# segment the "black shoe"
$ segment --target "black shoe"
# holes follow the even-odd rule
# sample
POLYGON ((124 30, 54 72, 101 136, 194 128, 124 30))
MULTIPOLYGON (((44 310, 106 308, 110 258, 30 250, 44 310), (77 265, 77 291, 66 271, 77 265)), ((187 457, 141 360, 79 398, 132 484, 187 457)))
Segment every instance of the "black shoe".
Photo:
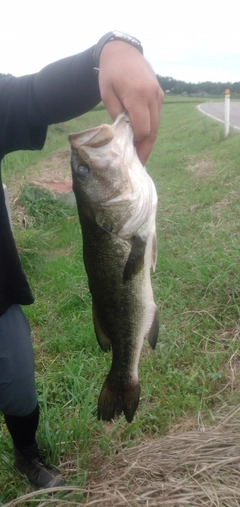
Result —
POLYGON ((42 458, 40 454, 36 442, 34 445, 27 447, 22 448, 21 451, 15 448, 14 447, 15 464, 14 462, 16 468, 21 474, 26 475, 29 481, 36 491, 42 488, 49 488, 56 487, 64 485, 64 480, 59 471, 52 467, 47 465, 42 458))

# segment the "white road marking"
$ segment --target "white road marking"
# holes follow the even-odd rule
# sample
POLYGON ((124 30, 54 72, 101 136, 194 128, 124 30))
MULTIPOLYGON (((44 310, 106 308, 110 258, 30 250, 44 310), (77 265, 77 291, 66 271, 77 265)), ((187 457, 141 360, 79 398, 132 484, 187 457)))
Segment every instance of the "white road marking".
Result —
MULTIPOLYGON (((201 104, 197 106, 197 108, 200 112, 209 117, 215 120, 224 124, 225 122, 225 121, 218 118, 214 116, 209 113, 207 113, 200 107, 205 104, 201 104)), ((230 125, 232 128, 240 131, 240 127, 230 124, 230 125)))

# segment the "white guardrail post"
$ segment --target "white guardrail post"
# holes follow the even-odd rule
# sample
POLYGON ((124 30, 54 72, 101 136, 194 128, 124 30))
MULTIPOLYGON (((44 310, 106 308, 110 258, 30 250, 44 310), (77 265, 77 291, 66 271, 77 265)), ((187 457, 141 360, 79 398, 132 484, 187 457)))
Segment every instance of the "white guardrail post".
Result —
POLYGON ((230 125, 230 91, 228 88, 225 92, 225 138, 228 137, 230 125))

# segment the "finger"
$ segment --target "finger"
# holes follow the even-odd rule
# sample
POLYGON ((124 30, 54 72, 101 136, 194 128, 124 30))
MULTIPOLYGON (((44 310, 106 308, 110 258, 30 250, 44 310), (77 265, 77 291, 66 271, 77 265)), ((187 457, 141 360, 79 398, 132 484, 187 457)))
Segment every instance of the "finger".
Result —
POLYGON ((138 157, 143 166, 145 166, 149 156, 153 148, 154 144, 155 143, 150 141, 147 138, 142 141, 136 144, 136 149, 138 157))
POLYGON ((129 115, 130 120, 134 135, 134 140, 135 144, 141 141, 149 135, 151 128, 151 121, 148 103, 145 97, 141 97, 137 96, 134 100, 129 100, 125 103, 125 107, 129 115))
POLYGON ((161 108, 162 108, 163 96, 162 92, 157 100, 153 99, 149 102, 148 109, 144 114, 149 120, 146 122, 145 126, 147 130, 146 135, 141 138, 139 134, 139 138, 135 144, 136 148, 139 158, 143 165, 145 165, 148 158, 153 148, 155 142, 157 138, 160 120, 161 108))
POLYGON ((128 110, 135 136, 134 137, 136 142, 140 141, 149 135, 155 136, 158 130, 160 120, 160 116, 163 99, 163 93, 156 80, 154 78, 154 86, 148 90, 139 90, 134 94, 134 98, 132 97, 128 98, 128 103, 126 109, 128 110))
POLYGON ((118 115, 122 112, 124 108, 116 93, 111 85, 106 85, 105 81, 101 79, 101 74, 100 72, 99 79, 99 85, 101 97, 103 103, 110 115, 113 120, 115 120, 118 115))
POLYGON ((105 106, 113 121, 117 118, 118 115, 124 111, 123 105, 121 103, 113 93, 112 97, 102 98, 102 100, 105 106))

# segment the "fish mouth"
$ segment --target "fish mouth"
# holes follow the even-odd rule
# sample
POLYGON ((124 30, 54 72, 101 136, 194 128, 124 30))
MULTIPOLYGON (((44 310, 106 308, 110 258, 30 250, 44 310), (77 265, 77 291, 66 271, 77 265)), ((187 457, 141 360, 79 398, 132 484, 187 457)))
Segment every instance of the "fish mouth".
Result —
POLYGON ((112 125, 106 124, 101 124, 100 126, 88 129, 83 131, 70 134, 68 138, 73 148, 77 149, 84 145, 93 148, 98 148, 103 146, 109 143, 113 140, 116 130, 122 122, 128 123, 130 126, 130 120, 128 114, 125 112, 118 116, 116 120, 112 125))
POLYGON ((94 148, 98 148, 103 146, 111 142, 114 136, 114 133, 111 125, 103 124, 97 127, 83 131, 74 133, 69 135, 69 140, 73 148, 78 149, 83 145, 89 147, 94 148))

